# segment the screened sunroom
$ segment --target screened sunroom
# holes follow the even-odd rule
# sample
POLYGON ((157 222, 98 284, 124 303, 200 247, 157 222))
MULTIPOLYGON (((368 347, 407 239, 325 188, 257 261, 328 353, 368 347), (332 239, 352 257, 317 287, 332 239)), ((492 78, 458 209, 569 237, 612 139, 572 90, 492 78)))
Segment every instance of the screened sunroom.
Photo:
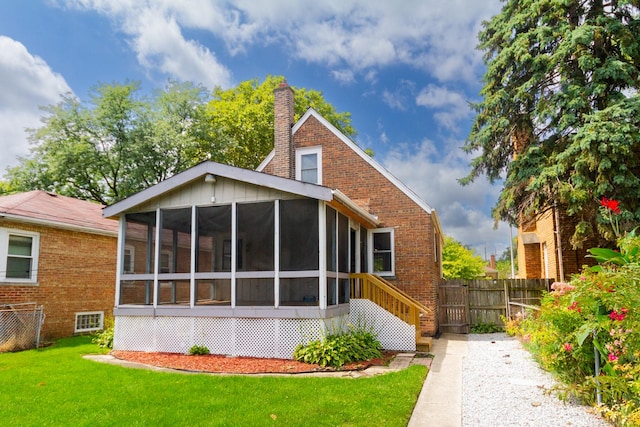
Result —
POLYGON ((371 260, 367 257, 368 228, 375 228, 377 220, 339 192, 320 186, 214 163, 208 161, 105 209, 103 215, 120 219, 118 270, 116 288, 114 349, 183 352, 194 344, 206 345, 213 353, 270 357, 290 357, 295 346, 303 340, 320 336, 327 328, 349 323, 350 272, 367 271, 366 266, 371 260))

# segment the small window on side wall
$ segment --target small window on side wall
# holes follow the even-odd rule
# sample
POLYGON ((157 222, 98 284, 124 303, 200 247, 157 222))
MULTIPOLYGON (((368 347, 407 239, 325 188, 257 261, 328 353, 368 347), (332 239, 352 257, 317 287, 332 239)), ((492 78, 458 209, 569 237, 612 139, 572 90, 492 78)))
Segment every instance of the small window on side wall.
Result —
POLYGON ((94 312, 84 312, 76 313, 75 326, 74 331, 75 333, 95 331, 103 329, 104 312, 100 311, 94 312))
POLYGON ((322 183, 322 151, 321 147, 311 147, 309 148, 301 148, 296 150, 296 179, 303 182, 321 185, 322 183))
POLYGON ((372 250, 371 257, 371 265, 374 273, 383 276, 391 276, 395 275, 395 263, 394 240, 394 230, 391 228, 383 228, 381 229, 371 230, 371 245, 372 250))
POLYGON ((5 281, 11 282, 36 283, 37 279, 38 252, 39 246, 39 235, 36 233, 24 232, 11 229, 0 229, 0 282, 5 281))

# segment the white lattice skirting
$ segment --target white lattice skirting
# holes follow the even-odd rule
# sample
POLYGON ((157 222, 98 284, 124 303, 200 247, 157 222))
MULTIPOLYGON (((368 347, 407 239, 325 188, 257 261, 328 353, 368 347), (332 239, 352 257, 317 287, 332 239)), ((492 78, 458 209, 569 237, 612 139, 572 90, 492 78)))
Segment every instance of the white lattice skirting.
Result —
POLYGON ((115 323, 114 349, 134 351, 185 353, 194 345, 206 346, 212 354, 291 359, 296 345, 319 339, 327 333, 346 328, 349 323, 371 327, 377 333, 383 348, 391 350, 415 351, 415 329, 368 300, 350 300, 350 314, 330 319, 227 318, 207 317, 159 316, 116 316, 115 323))

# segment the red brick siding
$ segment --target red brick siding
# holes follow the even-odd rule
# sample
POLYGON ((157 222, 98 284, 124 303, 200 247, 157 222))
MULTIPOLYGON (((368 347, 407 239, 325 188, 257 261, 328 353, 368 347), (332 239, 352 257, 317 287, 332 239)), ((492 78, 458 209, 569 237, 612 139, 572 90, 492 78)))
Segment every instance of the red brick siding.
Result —
MULTIPOLYGON (((519 237, 518 242, 518 259, 519 271, 518 276, 524 278, 545 278, 544 245, 546 244, 549 269, 548 277, 557 280, 561 279, 556 228, 556 221, 553 210, 549 210, 534 221, 530 221, 527 231, 535 231, 540 243, 524 245, 519 237)), ((594 265, 593 260, 586 257, 588 249, 597 246, 596 240, 592 239, 584 243, 582 248, 574 249, 570 242, 578 219, 568 215, 561 209, 558 214, 559 219, 560 239, 562 246, 562 268, 566 282, 571 279, 571 275, 579 273, 584 265, 594 265)))
POLYGON ((113 237, 27 224, 0 221, 0 227, 36 232, 40 234, 38 266, 38 285, 12 285, 5 282, 0 283, 0 303, 15 303, 34 302, 43 306, 46 317, 42 331, 42 338, 45 340, 74 335, 75 317, 76 312, 95 311, 104 311, 105 317, 111 317, 114 304, 117 238, 113 237))
POLYGON ((379 218, 381 227, 393 227, 395 231, 395 278, 390 280, 394 284, 433 310, 433 314, 423 318, 422 330, 431 335, 436 334, 437 326, 435 314, 437 306, 437 287, 440 276, 439 263, 435 261, 434 249, 434 227, 431 217, 427 213, 391 182, 340 140, 314 117, 310 117, 297 131, 294 137, 294 147, 322 146, 322 182, 324 186, 338 189, 353 200, 368 200, 368 210, 379 218))

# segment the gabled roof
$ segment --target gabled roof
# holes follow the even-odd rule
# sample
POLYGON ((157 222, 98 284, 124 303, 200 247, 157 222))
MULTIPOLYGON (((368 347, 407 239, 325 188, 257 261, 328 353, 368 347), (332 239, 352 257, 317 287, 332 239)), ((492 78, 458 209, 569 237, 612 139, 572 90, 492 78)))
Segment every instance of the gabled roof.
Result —
POLYGON ((102 213, 104 217, 113 217, 162 195, 179 187, 210 174, 281 191, 320 200, 329 201, 333 200, 333 194, 331 189, 321 186, 288 179, 268 174, 208 161, 199 164, 170 178, 105 208, 102 213))
MULTIPOLYGON (((310 107, 305 113, 294 125, 292 129, 292 134, 295 134, 298 129, 312 116, 316 119, 339 139, 371 166, 386 178, 426 212, 430 214, 436 211, 431 207, 400 180, 370 156, 362 149, 339 130, 314 109, 310 107)), ((260 171, 274 158, 274 151, 272 150, 259 166, 257 170, 260 171)))
POLYGON ((118 222, 101 217, 103 205, 95 203, 38 190, 4 196, 0 196, 0 218, 24 222, 101 234, 117 234, 118 228, 118 222))

